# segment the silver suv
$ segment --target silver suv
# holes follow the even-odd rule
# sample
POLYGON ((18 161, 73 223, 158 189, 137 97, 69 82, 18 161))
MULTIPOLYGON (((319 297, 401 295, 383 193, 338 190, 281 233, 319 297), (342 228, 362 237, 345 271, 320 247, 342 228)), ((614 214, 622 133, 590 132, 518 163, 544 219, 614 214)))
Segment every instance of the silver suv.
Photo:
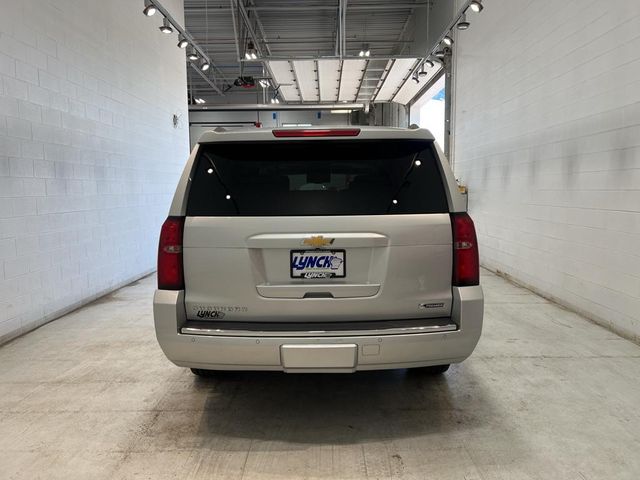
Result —
POLYGON ((332 129, 271 129, 205 132, 187 162, 160 237, 158 259, 158 288, 153 299, 156 336, 166 356, 176 365, 190 368, 201 376, 213 370, 280 370, 288 372, 350 372, 362 370, 428 367, 431 372, 444 372, 451 363, 461 362, 473 352, 481 334, 484 296, 479 283, 479 260, 474 226, 448 164, 427 130, 365 127, 332 129))

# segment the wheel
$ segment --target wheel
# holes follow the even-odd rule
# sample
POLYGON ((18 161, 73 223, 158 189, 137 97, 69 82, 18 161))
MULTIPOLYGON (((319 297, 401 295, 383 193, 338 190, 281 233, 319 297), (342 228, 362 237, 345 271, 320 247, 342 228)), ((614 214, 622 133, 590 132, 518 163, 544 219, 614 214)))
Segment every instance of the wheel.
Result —
POLYGON ((190 368, 191 372, 195 375, 201 377, 209 377, 213 376, 215 372, 213 370, 209 370, 196 368, 190 368))
POLYGON ((439 375, 444 373, 449 369, 450 365, 451 364, 446 364, 442 365, 438 365, 426 367, 423 367, 421 370, 425 373, 429 375, 439 375))

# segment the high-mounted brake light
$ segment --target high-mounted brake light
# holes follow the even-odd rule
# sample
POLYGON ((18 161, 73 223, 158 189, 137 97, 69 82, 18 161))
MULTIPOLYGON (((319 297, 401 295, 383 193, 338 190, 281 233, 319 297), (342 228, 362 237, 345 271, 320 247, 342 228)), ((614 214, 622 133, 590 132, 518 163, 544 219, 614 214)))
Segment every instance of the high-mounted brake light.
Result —
POLYGON ((182 249, 183 241, 184 217, 174 216, 169 216, 162 226, 160 236, 158 255, 157 275, 158 283, 158 289, 167 290, 184 290, 183 257, 182 249))
POLYGON ((467 213, 452 213, 451 217, 453 236, 453 275, 452 284, 455 286, 468 286, 479 285, 479 254, 475 229, 473 221, 467 213))
POLYGON ((281 130, 273 130, 273 135, 278 138, 287 137, 338 137, 359 136, 361 129, 283 129, 281 130))

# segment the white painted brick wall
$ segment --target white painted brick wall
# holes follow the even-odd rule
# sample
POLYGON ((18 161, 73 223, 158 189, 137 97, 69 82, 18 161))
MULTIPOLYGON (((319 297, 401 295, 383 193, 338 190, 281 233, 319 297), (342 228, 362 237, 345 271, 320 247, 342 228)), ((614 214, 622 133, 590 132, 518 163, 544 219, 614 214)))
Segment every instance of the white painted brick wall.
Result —
MULTIPOLYGON (((160 15, 148 19, 141 13, 144 2, 135 0, 0 0, 0 343, 142 275, 154 269, 159 228, 165 216, 189 148, 186 97, 186 68, 183 50, 176 48, 177 38, 159 33, 160 15), (176 130, 172 124, 172 114, 181 115, 182 123, 176 130)), ((182 0, 162 0, 176 18, 182 21, 182 0)))
POLYGON ((470 185, 470 208, 479 232, 483 265, 503 272, 610 327, 636 340, 640 339, 640 123, 640 3, 636 0, 587 1, 527 0, 486 0, 483 14, 470 16, 471 29, 459 35, 456 44, 455 175, 470 185))

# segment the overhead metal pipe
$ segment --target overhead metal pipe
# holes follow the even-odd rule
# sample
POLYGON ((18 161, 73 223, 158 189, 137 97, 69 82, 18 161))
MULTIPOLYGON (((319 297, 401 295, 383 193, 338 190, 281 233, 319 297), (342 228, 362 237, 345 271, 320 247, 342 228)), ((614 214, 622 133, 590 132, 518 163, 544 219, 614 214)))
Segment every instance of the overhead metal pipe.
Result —
POLYGON ((329 103, 325 104, 319 103, 310 103, 284 104, 237 104, 197 105, 189 105, 189 111, 245 111, 260 110, 273 111, 296 110, 350 110, 361 110, 365 108, 364 103, 329 103))
MULTIPOLYGON (((261 46, 262 43, 269 56, 272 53, 268 44, 263 42, 260 42, 256 33, 252 26, 245 6, 240 1, 235 0, 237 5, 239 14, 238 17, 242 19, 249 35, 254 43, 260 58, 247 60, 238 55, 238 62, 255 62, 260 63, 262 67, 268 71, 272 81, 272 85, 277 92, 280 87, 269 66, 263 59, 264 55, 261 46)), ((257 14, 255 14, 256 25, 259 29, 263 39, 266 39, 266 37, 263 26, 257 14)))
POLYGON ((199 76, 201 76, 206 83, 210 86, 218 93, 223 96, 225 96, 224 94, 215 84, 201 69, 196 66, 192 64, 192 66, 199 76))
MULTIPOLYGON (((326 56, 272 56, 256 59, 242 59, 246 63, 259 63, 263 61, 292 61, 315 60, 348 60, 352 59, 357 60, 362 60, 362 57, 357 55, 343 56, 343 57, 332 55, 326 56)), ((373 56, 367 57, 369 61, 382 60, 412 59, 420 58, 415 55, 383 55, 379 56, 373 56)))
POLYGON ((237 21, 235 13, 235 8, 234 10, 233 5, 235 0, 230 0, 231 8, 232 21, 234 34, 234 41, 236 49, 237 57, 239 60, 241 56, 239 43, 238 36, 238 30, 237 21))
POLYGON ((344 58, 346 55, 346 22, 347 8, 347 4, 348 0, 343 0, 342 16, 341 39, 342 44, 341 45, 341 58, 344 58))
MULTIPOLYGON (((349 7, 350 10, 355 11, 372 10, 379 11, 383 11, 407 9, 425 7, 429 7, 429 2, 422 2, 410 3, 402 2, 396 3, 392 1, 387 4, 354 4, 349 7)), ((291 5, 287 6, 281 5, 249 6, 245 7, 247 11, 303 11, 307 12, 310 10, 335 11, 336 5, 317 4, 319 5, 291 5)), ((227 7, 209 7, 209 11, 222 12, 226 12, 231 9, 227 7)), ((204 12, 205 8, 190 8, 189 13, 198 14, 204 12)))

